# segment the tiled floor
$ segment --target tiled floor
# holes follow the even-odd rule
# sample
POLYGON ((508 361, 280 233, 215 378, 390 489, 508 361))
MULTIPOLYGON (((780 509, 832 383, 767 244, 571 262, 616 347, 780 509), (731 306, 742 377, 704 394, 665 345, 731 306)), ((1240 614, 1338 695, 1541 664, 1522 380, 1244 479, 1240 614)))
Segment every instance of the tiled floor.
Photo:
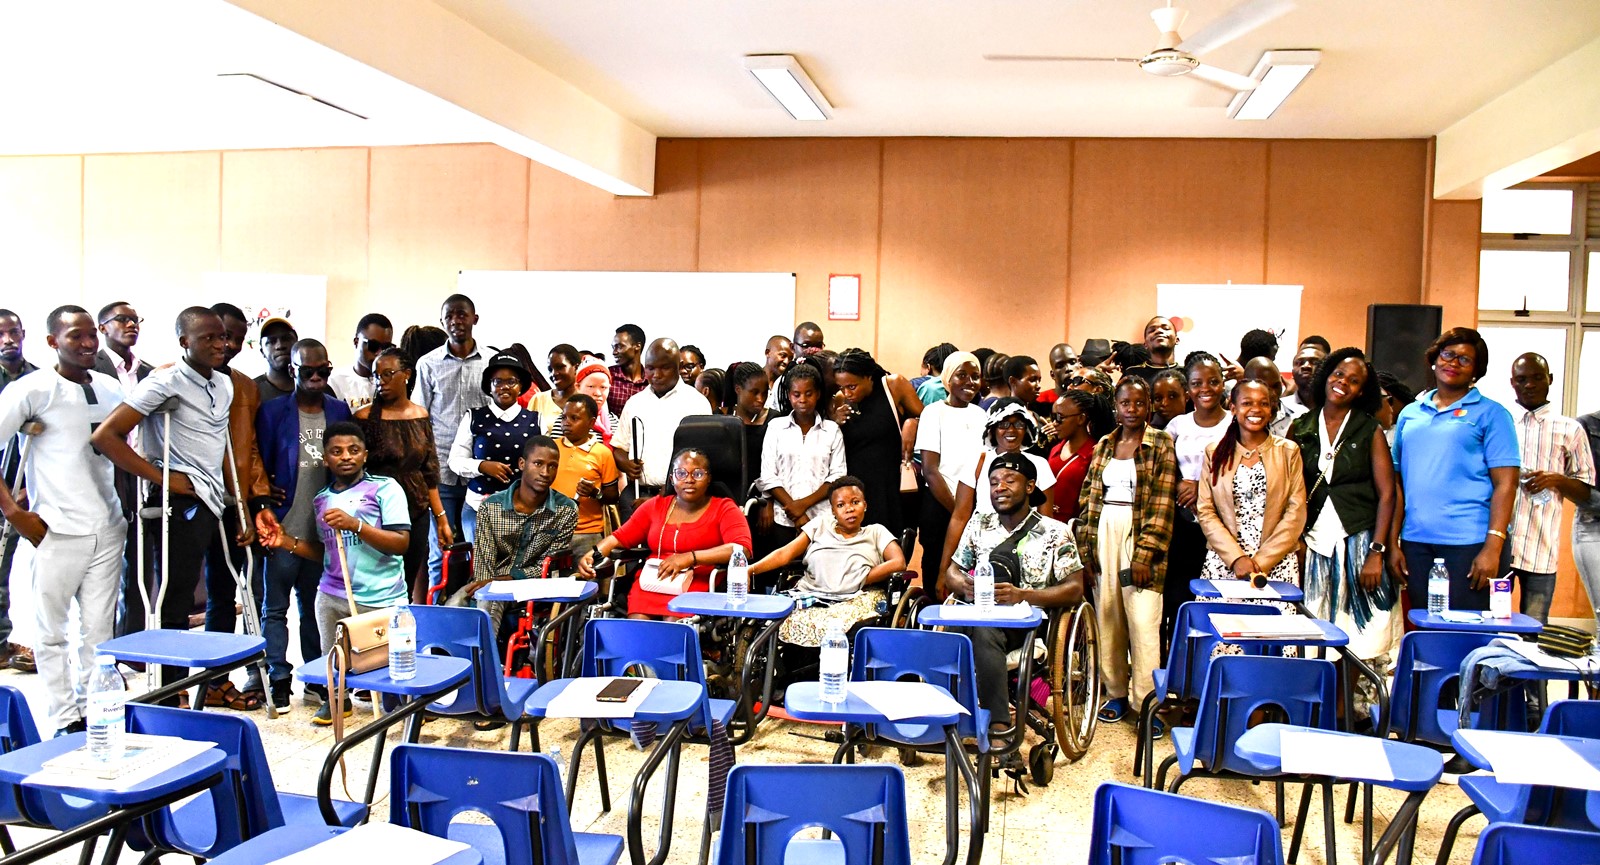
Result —
MULTIPOLYGON (((1025 798, 997 780, 992 798, 991 829, 984 843, 983 861, 992 865, 1084 862, 1088 850, 1093 790, 1104 780, 1128 781, 1134 735, 1131 723, 1101 728, 1090 754, 1076 764, 1061 763, 1049 788, 1032 788, 1025 798)), ((312 794, 331 740, 331 730, 310 725, 313 708, 301 702, 297 690, 292 711, 271 722, 263 711, 252 714, 261 729, 278 789, 312 794)), ((611 740, 606 747, 614 810, 602 814, 591 763, 586 762, 573 813, 576 830, 625 834, 628 789, 644 755, 623 741, 611 740)), ((913 862, 942 862, 945 836, 942 760, 934 756, 906 770, 913 862)), ((705 797, 707 760, 704 747, 685 746, 669 863, 696 862, 705 797)), ((752 742, 739 749, 738 760, 751 763, 826 762, 836 746, 818 739, 826 728, 769 720, 752 742)), ((1440 784, 1424 802, 1416 849, 1417 862, 1433 861, 1446 821, 1467 802, 1456 787, 1440 784)), ((1273 810, 1273 787, 1238 781, 1196 781, 1184 786, 1186 795, 1273 810)), ((456 721, 435 720, 424 726, 423 743, 459 747, 506 748, 507 731, 481 732, 456 721)), ((1312 805, 1301 863, 1325 863, 1320 796, 1312 805)), ((568 756, 578 731, 574 722, 550 721, 540 729, 546 751, 558 747, 568 756)), ((1361 825, 1339 822, 1337 830, 1339 862, 1355 863, 1361 825)), ((22 687, 37 712, 44 702, 38 677, 0 672, 0 683, 22 687)), ((1390 791, 1377 790, 1375 836, 1380 834, 1404 796, 1390 791)), ((652 853, 661 811, 659 774, 645 811, 644 830, 652 853)), ((1450 861, 1469 863, 1482 818, 1469 821, 1450 861)), ((366 779, 365 748, 358 759, 348 760, 349 789, 359 796, 366 779)), ((380 770, 376 816, 386 819, 387 769, 380 770)), ((42 833, 26 829, 12 832, 20 845, 41 837, 42 833)), ((899 762, 895 752, 870 753, 865 759, 899 762)), ((370 719, 370 708, 358 704, 356 723, 370 719)), ((69 851, 46 861, 67 863, 77 860, 69 851)), ((1298 791, 1291 791, 1288 817, 1292 822, 1298 791)), ((967 844, 963 809, 962 851, 967 844)))

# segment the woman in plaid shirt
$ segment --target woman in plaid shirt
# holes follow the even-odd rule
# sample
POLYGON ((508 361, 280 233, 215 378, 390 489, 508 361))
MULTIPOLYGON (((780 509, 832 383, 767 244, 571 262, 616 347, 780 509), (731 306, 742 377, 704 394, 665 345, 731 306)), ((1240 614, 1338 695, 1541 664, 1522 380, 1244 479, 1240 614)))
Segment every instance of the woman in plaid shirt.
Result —
POLYGON ((1081 509, 1076 530, 1088 578, 1096 588, 1097 615, 1101 639, 1100 668, 1107 698, 1099 717, 1112 724, 1125 718, 1129 705, 1131 660, 1131 699, 1138 706, 1152 687, 1150 672, 1160 664, 1160 632, 1167 549, 1171 538, 1179 473, 1172 437, 1150 425, 1150 387, 1138 376, 1126 376, 1119 381, 1112 395, 1118 428, 1097 443, 1080 496, 1081 509))

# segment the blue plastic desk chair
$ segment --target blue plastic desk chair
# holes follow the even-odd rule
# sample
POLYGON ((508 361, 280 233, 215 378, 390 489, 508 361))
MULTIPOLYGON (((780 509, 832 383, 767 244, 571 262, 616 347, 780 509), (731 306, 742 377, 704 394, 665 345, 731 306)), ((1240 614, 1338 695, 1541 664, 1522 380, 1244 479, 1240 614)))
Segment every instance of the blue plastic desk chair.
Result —
POLYGON ((1481 835, 1473 860, 1473 865, 1548 865, 1555 862, 1588 863, 1600 861, 1600 834, 1588 832, 1502 823, 1489 825, 1481 835))
POLYGON ((623 838, 615 835, 573 832, 556 764, 548 755, 502 752, 405 744, 395 747, 391 765, 390 822, 468 844, 483 856, 485 865, 530 865, 536 861, 551 865, 614 865, 623 853, 623 838), (492 820, 492 825, 451 822, 455 816, 472 810, 492 820))
MULTIPOLYGON (((635 666, 648 669, 653 677, 665 680, 685 681, 705 685, 704 663, 697 632, 689 625, 677 622, 623 619, 591 619, 585 626, 581 676, 622 676, 635 666)), ((704 734, 709 731, 713 717, 726 727, 737 708, 735 701, 708 698, 700 719, 692 725, 691 732, 704 734)))
MULTIPOLYGON (((8 855, 15 850, 6 826, 13 825, 36 826, 66 830, 109 813, 107 806, 75 799, 69 801, 61 795, 30 788, 23 788, 23 810, 19 810, 13 785, 0 783, 0 850, 8 855)), ((14 686, 0 685, 0 752, 7 753, 41 742, 41 738, 24 694, 14 686)))
MULTIPOLYGON (((177 806, 157 813, 130 833, 129 845, 137 850, 153 848, 210 859, 257 835, 287 824, 323 823, 317 797, 276 791, 260 733, 253 721, 244 715, 218 712, 199 712, 155 705, 129 703, 127 709, 127 728, 130 733, 181 737, 189 740, 211 742, 228 756, 223 778, 216 786, 177 806)), ((354 826, 366 818, 368 808, 356 802, 333 800, 342 825, 354 826)))
POLYGON ((1390 703, 1390 717, 1384 720, 1384 736, 1393 731, 1402 741, 1425 743, 1446 748, 1451 747, 1451 734, 1459 725, 1455 700, 1448 706, 1442 706, 1442 696, 1448 691, 1459 691, 1459 670, 1462 662, 1471 651, 1490 644, 1498 635, 1481 633, 1419 630, 1405 634, 1401 640, 1390 703))
POLYGON ((509 750, 518 751, 522 729, 532 727, 532 720, 524 716, 524 705, 540 683, 537 679, 508 678, 504 675, 488 612, 481 609, 458 607, 411 605, 417 623, 417 648, 420 653, 439 653, 471 661, 472 677, 468 686, 457 689, 451 697, 432 704, 427 711, 440 715, 510 722, 511 727, 509 750))
POLYGON ((731 772, 721 826, 718 865, 792 865, 827 862, 910 865, 904 777, 898 766, 877 765, 740 765, 731 772), (819 825, 833 833, 831 840, 793 839, 802 830, 819 825))
MULTIPOLYGON (((980 757, 980 778, 988 779, 988 768, 990 712, 979 707, 974 658, 970 638, 960 633, 888 628, 864 628, 857 631, 852 658, 851 681, 894 681, 915 679, 943 688, 969 712, 958 721, 957 732, 960 737, 975 739, 980 757)), ((942 728, 919 724, 887 723, 874 726, 872 736, 899 744, 922 748, 943 748, 946 738, 942 728)))
POLYGON ((1209 623, 1211 614, 1278 615, 1279 609, 1267 605, 1233 602, 1198 601, 1181 604, 1177 614, 1165 668, 1152 671, 1154 687, 1139 710, 1133 775, 1142 778, 1145 786, 1151 786, 1154 766, 1154 737, 1152 720, 1159 711, 1199 698, 1215 648, 1223 642, 1209 623))
MULTIPOLYGON (((1577 791, 1560 791, 1553 788, 1500 782, 1494 776, 1474 774, 1461 777, 1458 784, 1472 803, 1455 813, 1448 824, 1440 848, 1439 863, 1447 862, 1460 828, 1472 816, 1482 813, 1490 823, 1527 823, 1591 832, 1600 830, 1586 812, 1587 797, 1577 791)), ((1600 738, 1600 701, 1564 700, 1551 704, 1542 721, 1538 733, 1586 738, 1600 738)))
POLYGON ((1281 865, 1283 857, 1279 825, 1267 814, 1258 810, 1220 804, 1114 782, 1104 782, 1095 791, 1091 845, 1087 865, 1160 865, 1172 862, 1203 863, 1236 863, 1240 865, 1281 865))

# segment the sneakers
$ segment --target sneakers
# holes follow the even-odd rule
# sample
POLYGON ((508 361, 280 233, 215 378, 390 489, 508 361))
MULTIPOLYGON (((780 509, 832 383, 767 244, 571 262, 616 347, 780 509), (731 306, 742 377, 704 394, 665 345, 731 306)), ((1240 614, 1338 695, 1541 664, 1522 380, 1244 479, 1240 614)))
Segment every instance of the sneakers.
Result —
POLYGON ((328 700, 327 688, 323 685, 309 684, 304 686, 303 699, 309 704, 319 703, 326 704, 328 700))
POLYGON ((282 711, 290 708, 291 700, 291 683, 288 679, 271 683, 271 696, 272 704, 276 710, 282 711))
POLYGON ((21 645, 9 644, 13 647, 9 660, 9 668, 22 673, 36 673, 36 666, 33 649, 21 645))
MULTIPOLYGON (((317 726, 330 726, 333 722, 331 711, 331 703, 325 701, 314 716, 311 722, 317 726)), ((349 699, 345 699, 343 709, 343 717, 348 718, 353 715, 353 706, 349 699)))

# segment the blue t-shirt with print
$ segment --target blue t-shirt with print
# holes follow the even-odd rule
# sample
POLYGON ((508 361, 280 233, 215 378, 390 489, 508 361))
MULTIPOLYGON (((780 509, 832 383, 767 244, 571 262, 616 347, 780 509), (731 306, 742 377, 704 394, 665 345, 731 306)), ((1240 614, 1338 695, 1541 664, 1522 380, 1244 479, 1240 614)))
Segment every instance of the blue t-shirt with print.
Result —
MULTIPOLYGON (((327 525, 325 515, 331 509, 341 510, 369 525, 397 531, 411 529, 408 505, 402 487, 391 478, 367 474, 345 490, 335 490, 330 484, 315 497, 315 523, 325 545, 324 570, 319 587, 321 591, 340 598, 345 598, 344 583, 339 561, 338 532, 327 525)), ((402 556, 382 553, 351 533, 344 533, 344 548, 348 556, 350 579, 357 604, 372 607, 384 607, 402 603, 407 597, 402 556)))

